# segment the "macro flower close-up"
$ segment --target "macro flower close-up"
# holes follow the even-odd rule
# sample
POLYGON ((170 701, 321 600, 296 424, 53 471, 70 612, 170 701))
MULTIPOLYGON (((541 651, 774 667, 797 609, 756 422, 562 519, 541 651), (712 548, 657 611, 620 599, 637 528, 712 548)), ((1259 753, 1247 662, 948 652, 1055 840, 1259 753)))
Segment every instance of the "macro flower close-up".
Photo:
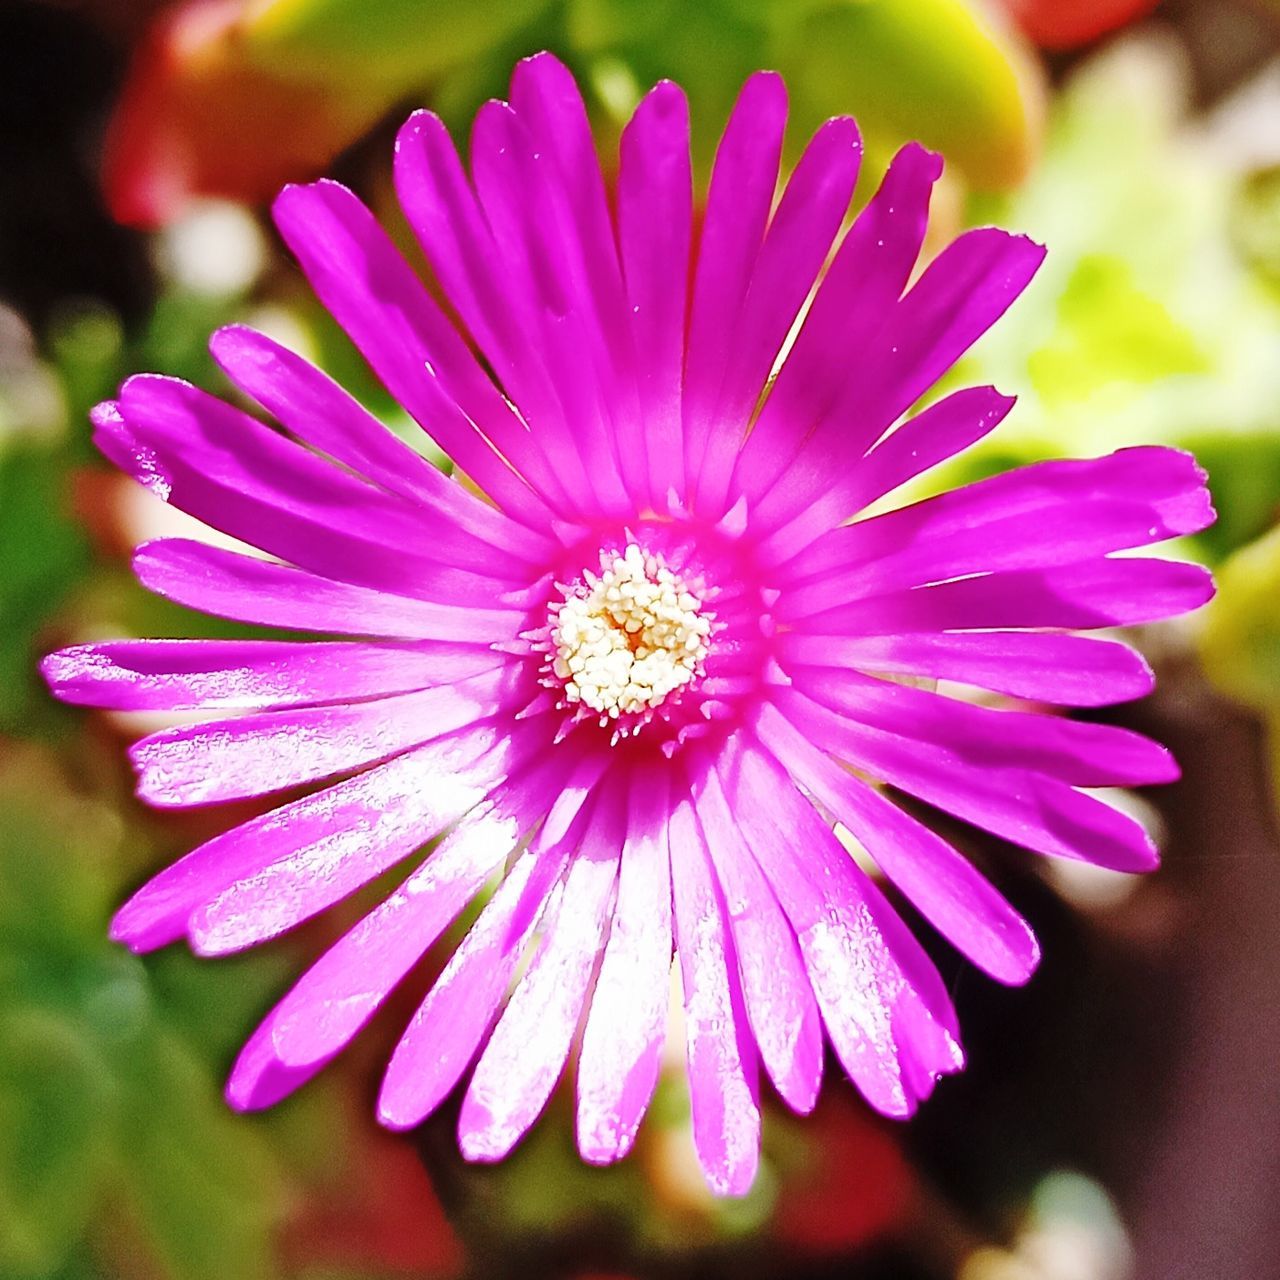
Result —
POLYGON ((924 250, 938 155, 907 144, 850 224, 863 144, 852 118, 824 123, 778 189, 788 94, 775 73, 749 77, 718 143, 703 217, 696 219, 687 102, 679 86, 662 81, 640 101, 604 178, 580 93, 566 67, 544 53, 517 65, 507 100, 477 113, 466 166, 437 116, 416 112, 395 139, 395 193, 429 267, 429 288, 364 205, 335 181, 288 186, 273 205, 276 225, 316 293, 385 386, 453 466, 447 475, 320 370, 266 334, 235 324, 212 335, 211 354, 239 394, 228 402, 173 377, 134 375, 92 414, 98 449, 151 493, 244 546, 162 537, 138 549, 133 569, 149 590, 211 615, 288 631, 284 640, 148 639, 82 643, 46 658, 43 673, 60 699, 128 711, 184 713, 131 748, 141 798, 156 807, 187 807, 274 796, 273 807, 210 839, 144 884, 115 915, 111 936, 142 953, 185 938, 200 955, 228 955, 284 934, 397 867, 402 880, 298 979, 243 1048, 226 1088, 236 1109, 264 1108, 300 1087, 343 1050, 463 914, 472 923, 404 1026, 378 1090, 377 1116, 393 1130, 419 1125, 468 1076, 457 1138, 469 1159, 502 1159, 535 1122, 571 1058, 580 1156, 608 1164, 630 1151, 658 1080, 673 989, 681 994, 695 1148, 712 1190, 744 1194, 757 1172, 763 1080, 797 1113, 815 1106, 826 1047, 872 1108, 905 1118, 966 1060, 951 995, 897 903, 999 983, 1025 983, 1040 957, 1032 929, 916 802, 1037 853, 1129 873, 1152 870, 1158 854, 1142 824, 1095 790, 1173 780, 1170 752, 1132 730, 1060 715, 1142 697, 1154 682, 1144 658, 1106 630, 1180 615, 1211 597, 1210 574, 1197 564, 1126 552, 1204 529, 1214 515, 1191 455, 1159 445, 1031 465, 912 501, 911 482, 986 437, 1014 408, 993 386, 934 386, 1019 297, 1045 255, 1028 237, 985 226, 924 250))

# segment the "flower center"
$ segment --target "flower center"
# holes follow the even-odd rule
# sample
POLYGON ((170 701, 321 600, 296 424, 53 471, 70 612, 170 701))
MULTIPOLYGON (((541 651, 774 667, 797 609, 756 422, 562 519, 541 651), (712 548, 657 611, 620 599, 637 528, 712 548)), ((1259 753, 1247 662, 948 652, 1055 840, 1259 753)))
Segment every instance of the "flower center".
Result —
POLYGON ((584 572, 582 585, 552 607, 551 650, 552 672, 564 682, 566 699, 610 718, 657 708, 669 695, 695 678, 707 653, 712 619, 701 611, 701 600, 658 559, 629 542, 621 554, 601 554, 601 573, 584 572))

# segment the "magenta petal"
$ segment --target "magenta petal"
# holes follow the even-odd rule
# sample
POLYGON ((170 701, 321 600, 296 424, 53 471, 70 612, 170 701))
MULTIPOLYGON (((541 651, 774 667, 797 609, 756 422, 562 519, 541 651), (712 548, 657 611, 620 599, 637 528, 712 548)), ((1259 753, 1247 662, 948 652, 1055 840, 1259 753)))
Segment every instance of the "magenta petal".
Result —
POLYGON ((281 1061, 274 1048, 272 1038, 275 1016, 270 1014, 242 1047, 227 1082, 226 1097, 230 1106, 239 1111, 253 1111, 273 1106, 313 1078, 323 1066, 323 1062, 300 1068, 288 1066, 281 1061))
POLYGON ((516 748, 504 743, 477 762, 469 742, 453 748, 448 741, 438 750, 425 749, 414 753, 408 769, 408 784, 391 768, 382 774, 382 788, 372 796, 384 803, 372 816, 334 830, 228 885, 191 915, 187 927, 194 951, 207 955, 223 954, 251 946, 283 933, 349 895, 421 847, 440 830, 457 821, 482 800, 493 782, 522 763, 516 748))
POLYGON ((737 325, 761 248, 777 182, 787 107, 786 90, 779 75, 763 72, 750 76, 741 91, 717 150, 698 250, 686 356, 684 416, 686 476, 696 479, 712 428, 719 392, 732 356, 737 325))
POLYGON ((689 799, 680 799, 671 814, 670 831, 675 928, 684 991, 688 1071, 695 1148, 709 1184, 718 1195, 742 1195, 752 1186, 759 1160, 760 1128, 756 1052, 741 1001, 730 939, 704 840, 689 799))
MULTIPOLYGON (((1003 571, 920 588, 897 591, 824 608, 805 618, 803 631, 820 634, 882 635, 976 629, 1035 628, 1092 629, 1156 621, 1190 611, 1206 603, 1213 595, 1213 577, 1203 566, 1151 558, 1127 557, 1097 559, 1047 569, 1003 571)), ((792 609, 789 596, 782 597, 776 611, 782 620, 793 623, 800 615, 792 609)))
MULTIPOLYGON (((583 823, 571 824, 567 833, 554 812, 532 847, 517 862, 480 915, 409 1024, 388 1065, 379 1096, 378 1111, 380 1122, 393 1129, 412 1128, 434 1110, 459 1080, 486 1035, 513 978, 528 941, 577 844, 583 823)), ((560 804, 571 816, 578 807, 560 804)))
POLYGON ((162 806, 197 805, 271 793, 387 759, 420 743, 487 718, 504 706, 513 677, 498 669, 445 686, 360 703, 257 713, 235 719, 168 729, 141 739, 129 752, 138 774, 138 795, 149 803, 162 806))
POLYGON ((780 1095, 796 1112, 807 1113, 816 1103, 822 1074, 823 1044, 820 1015, 793 930, 783 914, 775 894, 743 841, 733 814, 713 773, 705 780, 695 801, 698 819, 721 886, 738 962, 746 1009, 763 1064, 780 1095))
POLYGON ((1100 706, 1145 696, 1155 685, 1154 675, 1142 656, 1122 643, 1089 637, 1038 632, 979 631, 973 632, 887 636, 834 636, 787 633, 781 644, 784 663, 825 668, 848 667, 879 674, 904 674, 963 683, 1024 699, 1079 707, 1100 706))
POLYGON ((503 460, 503 455, 518 469, 530 450, 527 432, 367 209, 342 185, 328 181, 284 188, 272 211, 283 238, 299 261, 317 295, 345 329, 387 387, 459 466, 514 518, 535 525, 546 518, 546 506, 503 460))
POLYGON ((562 1071, 583 1010, 604 939, 626 826, 625 798, 612 792, 599 797, 566 873, 559 898, 549 910, 543 938, 526 974, 521 978, 482 1053, 461 1108, 458 1127, 460 1148, 467 1159, 493 1161, 508 1154, 541 1112, 562 1071))
POLYGON ((337 581, 302 570, 186 539, 173 538, 146 543, 134 554, 133 569, 144 587, 179 603, 211 614, 253 624, 339 634, 381 636, 488 645, 514 639, 525 623, 525 614, 515 609, 434 604, 337 581))
POLYGON ((667 1018, 672 957, 671 880, 667 826, 670 804, 668 781, 663 771, 647 770, 633 780, 616 900, 607 944, 596 981, 583 1036, 577 1075, 577 1142, 584 1160, 606 1164, 625 1155, 630 1149, 657 1082, 667 1018))
POLYGON ((1027 981, 1039 960, 1039 947, 1028 925, 965 858, 943 839, 907 815, 888 799, 816 750, 772 707, 761 709, 759 735, 792 776, 856 837, 882 870, 930 922, 970 960, 1000 981, 1017 984, 1027 981))
POLYGON ((1116 870, 1135 872, 1152 870, 1158 863, 1158 852, 1139 823, 1096 798, 1049 777, 1020 769, 979 766, 938 745, 922 751, 917 741, 855 723, 826 711, 802 696, 789 691, 777 700, 790 719, 821 746, 874 776, 997 835, 1041 853, 1081 860, 1116 870))
POLYGON ((751 851, 768 878, 796 934, 823 1021, 843 1066, 868 1101, 884 1114, 904 1116, 914 1109, 914 1100, 905 1089, 892 1030, 893 1007, 902 981, 884 940, 867 913, 852 872, 837 877, 838 858, 853 865, 842 849, 829 850, 834 838, 805 802, 791 803, 794 789, 786 774, 752 747, 731 749, 717 768, 718 783, 751 851), (805 845, 803 861, 796 846, 798 838, 805 845))
MULTIPOLYGON (((941 158, 913 142, 897 153, 879 188, 844 239, 823 282, 739 462, 736 474, 740 490, 766 511, 779 505, 770 493, 775 477, 790 478, 789 464, 808 432, 837 404, 851 376, 861 380, 868 375, 863 353, 886 322, 909 279, 924 238, 931 190, 942 169, 941 158)), ((847 468, 862 450, 858 448, 833 457, 839 472, 847 468)))
POLYGON ((156 474, 163 476, 165 500, 201 520, 267 552, 328 576, 429 599, 466 600, 478 592, 511 590, 528 572, 425 508, 378 489, 328 463, 218 399, 175 379, 143 375, 129 379, 121 389, 120 411, 139 448, 144 481, 153 488, 156 474))
MULTIPOLYGON (((763 555, 769 562, 783 563, 821 536, 877 499, 983 438, 1004 420, 1015 401, 988 387, 976 387, 954 392, 901 424, 895 431, 857 462, 816 500, 802 502, 791 520, 763 541, 763 555)), ((789 499, 793 481, 790 472, 783 472, 769 492, 771 500, 776 491, 780 501, 789 499)), ((765 513, 759 513, 761 527, 765 527, 765 513)))
POLYGON ((639 375, 638 390, 644 418, 644 458, 648 467, 649 501, 655 510, 664 510, 669 492, 683 493, 685 489, 681 405, 692 210, 692 189, 688 103, 681 89, 668 81, 655 87, 640 104, 621 136, 617 199, 618 237, 639 375))
POLYGON ((498 667, 510 659, 482 648, 445 645, 386 647, 360 643, 302 643, 267 641, 158 640, 112 642, 77 646, 50 655, 42 662, 42 672, 55 696, 72 703, 131 710, 244 709, 329 703, 388 695, 448 683, 498 667))
MULTIPOLYGON (((573 213, 549 156, 544 159, 520 117, 506 105, 490 101, 477 114, 472 143, 473 168, 478 195, 518 290, 535 300, 525 340, 536 342, 559 398, 566 429, 552 438, 552 461, 577 456, 573 497, 579 515, 602 513, 620 518, 635 510, 613 420, 635 396, 633 376, 620 372, 615 360, 630 360, 623 341, 609 341, 610 325, 621 340, 621 318, 610 311, 604 314, 593 292, 584 247, 577 243, 572 228, 573 213)), ((552 434, 550 424, 543 424, 544 437, 552 434)))
POLYGON ((579 490, 585 478, 571 445, 563 448, 570 428, 539 343, 528 340, 538 322, 538 299, 506 267, 508 248, 494 237, 445 125, 434 114, 420 110, 410 117, 396 139, 395 187, 407 218, 444 289, 531 430, 523 466, 524 474, 555 509, 571 514, 575 505, 568 495, 579 490), (552 465, 550 459, 558 452, 568 453, 570 461, 552 465))
POLYGON ((1170 782, 1178 777, 1177 765, 1166 748, 1142 735, 1112 726, 1075 721, 1064 717, 984 707, 937 693, 844 670, 820 669, 797 679, 795 687, 851 720, 946 750, 975 768, 1012 768, 1036 771, 1079 786, 1112 786, 1170 782))
POLYGON ((511 520, 484 503, 411 449, 323 372, 266 336, 235 324, 216 331, 210 341, 210 350, 229 377, 300 439, 393 493, 446 514, 449 526, 527 564, 540 562, 552 545, 546 537, 511 520))
POLYGON ((732 345, 710 421, 707 446, 696 479, 698 510, 714 515, 724 511, 730 481, 747 426, 791 328, 810 294, 848 207, 858 173, 863 146, 855 123, 847 118, 830 120, 819 129, 793 172, 769 226, 735 324, 732 345))
MULTIPOLYGON (((406 852, 429 839, 441 824, 426 823, 429 801, 420 796, 425 788, 439 805, 442 796, 465 786, 471 762, 496 745, 491 729, 409 752, 392 762, 271 811, 213 838, 149 880, 118 912, 112 924, 112 937, 142 952, 172 941, 184 933, 193 911, 216 898, 229 886, 301 851, 357 846, 365 857, 378 857, 377 845, 367 849, 369 832, 409 842, 406 852), (401 820, 394 810, 398 804, 405 810, 401 820), (416 816, 424 818, 424 826, 414 826, 416 816), (397 821, 405 828, 397 834, 397 821)), ((326 885, 318 883, 304 890, 296 905, 325 904, 326 885)))

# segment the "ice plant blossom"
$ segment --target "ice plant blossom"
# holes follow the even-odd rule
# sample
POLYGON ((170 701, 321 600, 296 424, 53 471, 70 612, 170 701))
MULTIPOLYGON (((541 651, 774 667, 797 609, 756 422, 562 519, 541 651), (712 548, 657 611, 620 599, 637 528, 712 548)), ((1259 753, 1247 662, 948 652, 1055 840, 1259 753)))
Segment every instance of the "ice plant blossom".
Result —
POLYGON ((1146 833, 1089 789, 1171 780, 1177 768, 1162 746, 1123 729, 950 696, 959 684, 1038 704, 1098 706, 1146 694, 1153 675, 1125 644, 1076 632, 1160 619, 1201 605, 1212 589, 1201 567, 1119 552, 1201 529, 1213 515, 1191 457, 1159 447, 1035 465, 904 506, 880 500, 993 430, 1013 402, 988 386, 955 390, 908 417, 925 392, 1012 303, 1040 265, 1041 246, 992 227, 965 232, 916 273, 940 159, 916 144, 901 149, 871 200, 841 236, 860 164, 860 136, 849 118, 823 124, 777 195, 787 99, 778 76, 748 79, 720 141, 700 229, 695 229, 686 98, 669 82, 645 96, 622 135, 615 189, 605 186, 580 93, 563 65, 543 54, 517 66, 509 98, 477 113, 467 170, 435 115, 415 113, 396 141, 396 191, 456 324, 351 191, 329 181, 285 189, 274 219, 316 292, 397 399, 467 479, 434 468, 326 376, 265 335, 234 325, 211 338, 216 362, 276 426, 171 377, 135 376, 92 414, 100 449, 144 486, 262 555, 175 538, 143 545, 134 566, 147 588, 208 614, 327 637, 319 640, 133 640, 77 646, 45 660, 50 685, 69 702, 202 715, 144 738, 131 751, 145 801, 181 807, 294 793, 160 872, 119 910, 112 936, 143 952, 185 937, 204 956, 231 953, 285 933, 396 866, 404 881, 303 974, 244 1047, 227 1087, 236 1108, 265 1107, 303 1084, 345 1047, 474 899, 484 904, 402 1033, 380 1086, 379 1119, 393 1129, 418 1125, 469 1074, 458 1127, 466 1157, 500 1159, 538 1117, 576 1045, 576 1141, 586 1161, 611 1162, 631 1149, 660 1071, 674 964, 681 979, 694 1142, 712 1188, 738 1194, 758 1164, 761 1071, 795 1111, 814 1106, 826 1047, 878 1111, 906 1117, 963 1058, 955 1013, 939 974, 886 896, 898 891, 963 955, 1000 982, 1023 983, 1039 958, 1031 929, 968 860, 892 798, 901 791, 1030 850, 1136 873, 1157 863, 1146 833), (870 876, 835 834, 839 823, 883 873, 870 876))

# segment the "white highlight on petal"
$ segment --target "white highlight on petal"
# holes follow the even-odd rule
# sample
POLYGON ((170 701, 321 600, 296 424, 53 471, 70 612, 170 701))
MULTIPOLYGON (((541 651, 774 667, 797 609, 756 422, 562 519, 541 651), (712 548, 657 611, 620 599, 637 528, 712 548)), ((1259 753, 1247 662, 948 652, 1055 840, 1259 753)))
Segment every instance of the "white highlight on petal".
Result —
POLYGON ((564 684, 566 698, 609 718, 654 709, 676 690, 696 677, 706 656, 713 618, 702 611, 702 601, 655 556, 646 554, 634 543, 628 543, 621 554, 601 553, 601 574, 584 573, 584 584, 551 606, 551 669, 564 684))

